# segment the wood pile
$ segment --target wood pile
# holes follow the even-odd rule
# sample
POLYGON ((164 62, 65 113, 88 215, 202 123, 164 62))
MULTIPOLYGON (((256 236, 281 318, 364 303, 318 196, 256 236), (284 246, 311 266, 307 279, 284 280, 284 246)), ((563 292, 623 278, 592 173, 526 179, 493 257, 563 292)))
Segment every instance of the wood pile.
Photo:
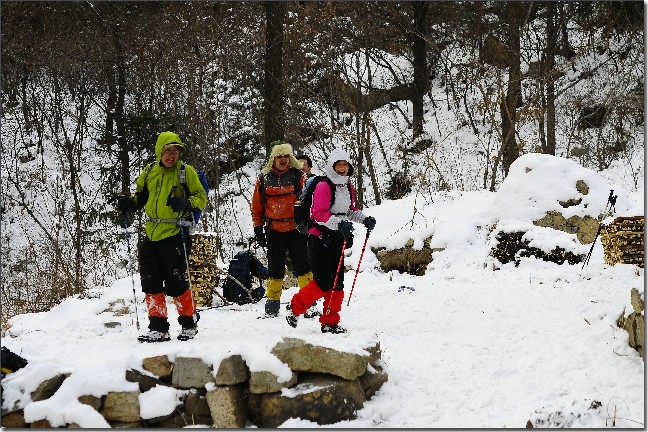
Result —
POLYGON ((619 263, 632 264, 644 267, 644 216, 635 216, 631 217, 617 217, 612 223, 602 227, 601 232, 601 240, 604 250, 604 259, 607 264, 612 265, 619 263))
POLYGON ((213 292, 218 283, 218 269, 216 263, 217 237, 204 234, 192 234, 192 249, 189 258, 189 269, 193 291, 194 300, 199 307, 212 306, 213 292))

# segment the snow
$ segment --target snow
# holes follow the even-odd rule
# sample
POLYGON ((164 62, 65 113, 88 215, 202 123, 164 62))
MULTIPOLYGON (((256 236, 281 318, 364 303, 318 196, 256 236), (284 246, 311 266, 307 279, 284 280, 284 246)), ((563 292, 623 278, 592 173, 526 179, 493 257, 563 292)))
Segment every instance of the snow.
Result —
MULTIPOLYGON (((378 339, 389 380, 352 420, 324 427, 336 428, 524 428, 528 420, 542 420, 571 427, 602 428, 612 424, 624 428, 645 428, 645 366, 638 353, 628 346, 628 334, 614 324, 619 315, 631 313, 630 289, 644 290, 644 270, 630 265, 604 265, 601 243, 597 240, 589 265, 559 265, 525 257, 519 265, 496 265, 488 254, 496 230, 530 229, 528 236, 541 247, 557 244, 587 254, 591 245, 579 245, 573 235, 531 225, 552 209, 582 216, 603 213, 610 188, 618 194, 617 215, 643 215, 644 190, 629 191, 598 174, 565 159, 539 155, 520 156, 498 191, 440 192, 427 195, 418 194, 365 209, 378 223, 369 237, 351 300, 349 296, 364 239, 364 228, 356 227, 356 240, 344 263, 354 269, 346 272, 342 322, 350 331, 342 335, 320 334, 317 320, 300 319, 297 329, 290 328, 282 318, 259 320, 264 303, 203 310, 196 339, 184 342, 174 339, 180 330, 174 306, 169 304, 172 341, 155 344, 141 344, 135 339, 148 325, 138 274, 118 280, 110 287, 97 287, 83 298, 69 298, 49 311, 15 316, 1 344, 30 361, 29 365, 3 379, 3 408, 22 407, 28 422, 46 418, 55 428, 72 422, 88 428, 105 428, 109 426, 95 410, 76 401, 82 395, 102 396, 109 392, 136 390, 137 384, 125 381, 126 369, 142 370, 142 359, 158 355, 197 357, 216 368, 223 358, 240 353, 252 371, 271 371, 283 381, 290 380, 290 370, 269 352, 283 337, 296 337, 311 343, 351 352, 359 352, 378 339), (424 277, 382 271, 372 248, 400 248, 410 239, 418 249, 430 235, 435 253, 424 277), (71 374, 59 390, 47 400, 32 403, 30 395, 42 381, 58 374, 71 374), (582 203, 564 210, 556 201, 582 197, 582 203), (575 181, 583 180, 591 187, 587 195, 577 194, 575 181), (114 314, 124 304, 131 309, 127 315, 114 314), (136 329, 135 296, 141 331, 136 329)), ((140 395, 142 417, 153 418, 169 414, 179 402, 182 391, 158 386, 140 395)), ((281 426, 285 428, 314 428, 317 423, 293 418, 281 426)), ((252 225, 243 203, 240 212, 241 226, 252 225)), ((310 389, 298 387, 281 391, 288 398, 310 389)), ((292 286, 283 293, 282 302, 287 302, 298 288, 292 286)))

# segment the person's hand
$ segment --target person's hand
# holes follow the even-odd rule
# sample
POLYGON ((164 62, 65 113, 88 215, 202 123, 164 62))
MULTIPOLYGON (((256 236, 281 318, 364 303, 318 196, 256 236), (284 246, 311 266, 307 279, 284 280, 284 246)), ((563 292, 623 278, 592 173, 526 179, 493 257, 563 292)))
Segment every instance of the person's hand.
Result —
POLYGON ((183 211, 189 206, 189 202, 186 198, 182 197, 174 197, 169 200, 169 204, 173 211, 178 212, 178 213, 183 211))
POLYGON ((128 213, 133 212, 136 208, 136 204, 134 200, 130 197, 125 196, 121 196, 117 198, 117 200, 116 207, 118 211, 124 213, 128 213))
POLYGON ((338 223, 338 230, 339 230, 343 237, 347 242, 351 240, 353 237, 353 226, 351 222, 349 221, 344 220, 338 223))
POLYGON ((255 239, 258 244, 262 247, 266 247, 267 245, 266 238, 263 227, 261 226, 256 226, 258 227, 254 227, 255 239))
POLYGON ((370 216, 367 216, 363 221, 364 226, 366 227, 368 231, 369 231, 373 230, 376 224, 376 220, 374 217, 370 216))

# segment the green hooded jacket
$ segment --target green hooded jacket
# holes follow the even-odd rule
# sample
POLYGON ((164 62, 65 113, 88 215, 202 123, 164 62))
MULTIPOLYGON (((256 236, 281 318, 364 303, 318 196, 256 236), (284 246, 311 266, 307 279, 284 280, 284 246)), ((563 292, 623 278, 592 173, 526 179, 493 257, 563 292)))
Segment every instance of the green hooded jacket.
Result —
MULTIPOLYGON (((169 131, 160 133, 155 146, 156 161, 147 177, 146 169, 142 172, 136 182, 136 191, 133 198, 137 201, 145 186, 144 182, 146 177, 146 186, 148 190, 148 199, 144 206, 145 212, 149 219, 146 223, 146 235, 152 241, 157 241, 179 234, 179 226, 174 222, 168 222, 158 223, 150 220, 151 218, 178 220, 179 213, 173 211, 171 207, 167 205, 168 199, 173 196, 184 197, 185 190, 180 180, 180 169, 182 154, 185 148, 178 135, 169 131), (168 168, 162 164, 161 159, 163 147, 171 143, 181 148, 180 156, 175 164, 168 168)), ((189 199, 191 207, 203 210, 207 202, 207 196, 196 171, 192 166, 186 164, 186 185, 189 191, 189 199)), ((185 216, 191 212, 184 212, 185 216)))

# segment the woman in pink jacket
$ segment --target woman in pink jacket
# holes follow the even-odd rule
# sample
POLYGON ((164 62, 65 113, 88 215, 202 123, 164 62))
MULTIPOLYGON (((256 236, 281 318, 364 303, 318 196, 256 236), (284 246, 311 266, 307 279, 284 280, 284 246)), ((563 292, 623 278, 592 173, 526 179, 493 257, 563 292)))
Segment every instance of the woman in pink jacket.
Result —
POLYGON ((321 331, 325 333, 343 333, 347 331, 339 324, 341 307, 344 296, 344 276, 342 267, 335 286, 333 287, 345 239, 347 248, 351 246, 353 239, 353 226, 351 222, 362 223, 369 230, 373 229, 376 222, 375 218, 366 215, 355 206, 355 192, 348 179, 354 171, 349 154, 342 149, 334 149, 328 157, 326 171, 327 178, 316 185, 310 211, 312 225, 308 232, 308 252, 314 278, 292 297, 291 311, 286 318, 289 325, 296 328, 298 319, 314 302, 323 297, 323 313, 320 317, 321 331))

